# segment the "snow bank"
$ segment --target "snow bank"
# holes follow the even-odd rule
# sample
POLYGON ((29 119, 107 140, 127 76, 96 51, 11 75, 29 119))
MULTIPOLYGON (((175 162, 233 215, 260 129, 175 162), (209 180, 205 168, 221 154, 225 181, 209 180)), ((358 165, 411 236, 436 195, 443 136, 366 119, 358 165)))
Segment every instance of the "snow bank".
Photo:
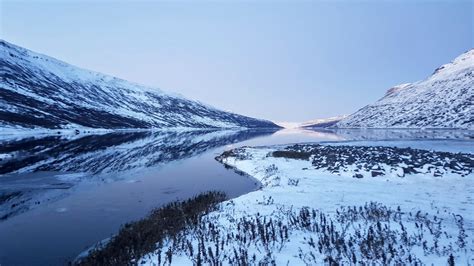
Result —
POLYGON ((399 178, 396 172, 382 176, 359 178, 351 178, 352 172, 335 174, 327 169, 315 169, 310 159, 292 159, 272 156, 273 152, 285 147, 265 147, 255 148, 246 147, 226 152, 218 158, 224 164, 257 179, 262 185, 261 189, 221 204, 221 210, 207 215, 198 229, 184 232, 181 238, 166 241, 158 245, 157 251, 142 258, 140 263, 154 265, 172 262, 177 265, 216 260, 230 264, 237 263, 257 264, 264 262, 282 265, 320 264, 335 261, 349 263, 358 262, 395 263, 412 264, 416 262, 440 264, 446 264, 448 260, 463 264, 474 264, 473 249, 474 217, 472 196, 474 192, 473 172, 465 176, 447 171, 437 178, 431 174, 409 174, 399 178))

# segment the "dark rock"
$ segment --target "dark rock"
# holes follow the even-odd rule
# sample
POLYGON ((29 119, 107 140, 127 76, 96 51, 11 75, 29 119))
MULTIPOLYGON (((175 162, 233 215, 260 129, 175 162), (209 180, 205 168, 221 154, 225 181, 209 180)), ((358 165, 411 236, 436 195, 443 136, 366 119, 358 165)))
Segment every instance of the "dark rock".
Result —
POLYGON ((380 176, 381 175, 385 175, 385 173, 381 171, 371 171, 372 178, 373 177, 380 176))

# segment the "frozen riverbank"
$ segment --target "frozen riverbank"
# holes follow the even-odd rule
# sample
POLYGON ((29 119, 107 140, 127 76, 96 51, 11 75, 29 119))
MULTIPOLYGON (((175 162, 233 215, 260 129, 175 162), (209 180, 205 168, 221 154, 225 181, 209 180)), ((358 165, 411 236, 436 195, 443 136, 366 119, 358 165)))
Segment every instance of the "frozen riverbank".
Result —
POLYGON ((156 251, 142 258, 142 262, 149 264, 168 263, 203 263, 224 262, 232 264, 246 263, 255 264, 262 262, 281 264, 318 264, 335 260, 349 263, 360 262, 399 263, 413 264, 417 262, 440 264, 454 261, 463 264, 472 263, 474 223, 473 210, 473 155, 421 150, 381 147, 349 146, 346 142, 345 146, 306 145, 251 148, 247 147, 226 152, 217 158, 226 165, 254 177, 262 183, 261 189, 220 204, 220 210, 204 216, 199 225, 188 229, 179 236, 161 241, 156 251))

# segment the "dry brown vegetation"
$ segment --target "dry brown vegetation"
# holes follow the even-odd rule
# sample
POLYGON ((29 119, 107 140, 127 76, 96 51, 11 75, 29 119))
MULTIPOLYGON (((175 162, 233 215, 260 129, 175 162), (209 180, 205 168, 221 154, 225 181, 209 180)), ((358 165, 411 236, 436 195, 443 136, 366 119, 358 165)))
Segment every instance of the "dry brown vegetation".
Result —
POLYGON ((223 192, 207 192, 182 202, 174 202, 153 211, 144 219, 134 222, 126 224, 121 228, 118 234, 111 239, 108 243, 98 246, 90 252, 88 256, 74 263, 80 265, 123 265, 136 264, 137 261, 146 254, 155 251, 157 247, 157 243, 161 243, 167 238, 172 238, 188 228, 197 226, 202 216, 216 209, 218 203, 223 201, 227 198, 223 192))

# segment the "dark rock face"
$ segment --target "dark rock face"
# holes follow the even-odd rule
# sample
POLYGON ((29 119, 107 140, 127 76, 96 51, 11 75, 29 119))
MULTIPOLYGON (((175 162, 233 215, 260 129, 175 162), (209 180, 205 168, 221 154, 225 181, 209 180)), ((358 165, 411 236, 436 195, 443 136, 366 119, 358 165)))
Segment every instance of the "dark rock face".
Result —
POLYGON ((120 128, 153 128, 176 127, 209 128, 230 128, 234 127, 257 128, 279 128, 274 123, 218 110, 194 101, 164 93, 157 89, 149 88, 113 77, 78 68, 57 60, 25 49, 0 40, 0 126, 18 126, 28 128, 43 128, 54 129, 76 127, 105 128, 115 129, 120 128))

